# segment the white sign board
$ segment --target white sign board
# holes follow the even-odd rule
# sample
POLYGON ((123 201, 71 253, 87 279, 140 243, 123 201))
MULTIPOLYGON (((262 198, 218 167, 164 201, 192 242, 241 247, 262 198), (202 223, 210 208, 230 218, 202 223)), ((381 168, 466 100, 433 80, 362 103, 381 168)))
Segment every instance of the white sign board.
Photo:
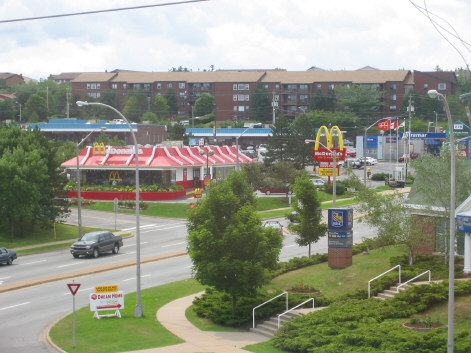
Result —
POLYGON ((116 291, 118 292, 98 293, 90 293, 90 311, 115 310, 120 310, 124 308, 124 295, 123 291, 116 291))

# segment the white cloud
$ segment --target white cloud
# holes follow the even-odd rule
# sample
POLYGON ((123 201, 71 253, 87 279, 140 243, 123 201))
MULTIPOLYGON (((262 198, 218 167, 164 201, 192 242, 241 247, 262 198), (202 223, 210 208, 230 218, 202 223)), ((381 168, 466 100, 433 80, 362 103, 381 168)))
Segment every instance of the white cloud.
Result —
MULTIPOLYGON (((471 3, 467 0, 427 0, 425 5, 442 27, 440 31, 459 51, 455 50, 437 31, 428 19, 407 0, 390 1, 382 0, 331 0, 327 2, 299 0, 212 0, 206 2, 68 17, 0 24, 0 40, 2 47, 0 54, 0 71, 18 73, 37 79, 64 72, 79 71, 103 71, 117 68, 147 71, 166 71, 173 67, 183 66, 193 70, 214 68, 285 68, 290 71, 305 70, 313 65, 328 70, 352 70, 367 66, 385 69, 433 70, 437 65, 446 70, 464 67, 471 60, 469 46, 464 46, 452 36, 457 34, 469 43, 471 3)), ((86 0, 75 2, 55 0, 32 1, 28 0, 6 0, 0 6, 1 20, 157 4, 158 0, 108 0, 94 1, 86 0)), ((424 1, 412 0, 419 6, 424 7, 424 1)))

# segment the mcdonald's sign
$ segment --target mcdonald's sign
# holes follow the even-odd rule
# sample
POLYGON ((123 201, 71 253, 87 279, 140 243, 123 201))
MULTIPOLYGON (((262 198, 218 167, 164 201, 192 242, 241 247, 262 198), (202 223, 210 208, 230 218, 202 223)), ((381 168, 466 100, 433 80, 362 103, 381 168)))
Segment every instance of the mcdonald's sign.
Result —
POLYGON ((106 147, 103 142, 101 143, 97 143, 96 141, 93 145, 92 154, 96 154, 101 155, 99 154, 103 155, 106 154, 106 147))
POLYGON ((318 131, 312 152, 313 158, 315 161, 324 162, 333 162, 333 153, 336 153, 336 161, 341 161, 345 160, 346 152, 343 143, 343 139, 342 134, 338 126, 333 126, 330 130, 330 132, 326 126, 321 126, 318 131), (320 142, 321 138, 324 138, 325 143, 320 142))
POLYGON ((108 182, 111 184, 115 184, 121 182, 121 179, 118 171, 112 171, 109 173, 108 182))

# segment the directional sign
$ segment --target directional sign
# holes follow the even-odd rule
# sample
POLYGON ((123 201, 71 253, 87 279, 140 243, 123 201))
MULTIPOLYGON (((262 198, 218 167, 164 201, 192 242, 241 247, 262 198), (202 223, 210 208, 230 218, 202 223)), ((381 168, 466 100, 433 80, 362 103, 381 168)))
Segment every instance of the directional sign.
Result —
POLYGON ((118 292, 98 293, 90 293, 90 311, 111 310, 119 310, 124 308, 124 295, 123 291, 116 291, 118 292))
POLYGON ((80 287, 82 285, 80 284, 73 283, 71 284, 67 284, 68 287, 72 295, 75 296, 75 295, 80 287))

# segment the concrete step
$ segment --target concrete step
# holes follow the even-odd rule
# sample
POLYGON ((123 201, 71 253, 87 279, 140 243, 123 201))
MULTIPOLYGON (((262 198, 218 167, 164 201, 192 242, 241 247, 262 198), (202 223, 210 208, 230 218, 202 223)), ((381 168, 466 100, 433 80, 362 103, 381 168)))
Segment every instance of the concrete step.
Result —
MULTIPOLYGON (((269 318, 269 319, 257 324, 255 328, 251 328, 250 331, 258 333, 267 337, 273 337, 278 329, 278 315, 269 318)), ((295 317, 297 317, 313 311, 323 309, 323 307, 318 307, 320 308, 315 308, 294 310, 287 313, 280 317, 280 327, 286 322, 290 321, 295 317)))

